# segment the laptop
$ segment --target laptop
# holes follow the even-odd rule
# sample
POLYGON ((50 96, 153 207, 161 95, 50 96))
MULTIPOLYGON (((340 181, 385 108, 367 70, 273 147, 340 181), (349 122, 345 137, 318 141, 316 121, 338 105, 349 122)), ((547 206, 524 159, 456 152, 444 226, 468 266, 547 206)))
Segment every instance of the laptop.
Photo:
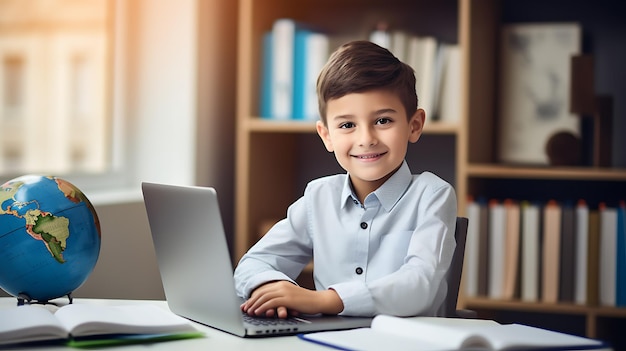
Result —
POLYGON ((370 326, 372 318, 320 315, 301 315, 287 319, 251 317, 241 311, 240 306, 243 300, 236 295, 232 265, 219 208, 217 194, 214 188, 206 187, 173 185, 143 182, 142 191, 157 260, 166 299, 171 311, 193 321, 242 337, 257 337, 277 335, 286 335, 319 331, 347 329, 370 326))

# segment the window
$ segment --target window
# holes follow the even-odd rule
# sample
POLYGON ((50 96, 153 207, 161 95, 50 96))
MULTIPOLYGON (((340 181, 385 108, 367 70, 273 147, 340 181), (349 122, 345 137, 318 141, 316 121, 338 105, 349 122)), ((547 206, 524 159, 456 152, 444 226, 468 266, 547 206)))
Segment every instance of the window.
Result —
POLYGON ((113 84, 113 45, 115 0, 2 0, 0 4, 0 183, 19 175, 35 173, 40 174, 52 174, 63 177, 82 176, 100 177, 114 173, 113 131, 114 127, 112 90, 113 84))

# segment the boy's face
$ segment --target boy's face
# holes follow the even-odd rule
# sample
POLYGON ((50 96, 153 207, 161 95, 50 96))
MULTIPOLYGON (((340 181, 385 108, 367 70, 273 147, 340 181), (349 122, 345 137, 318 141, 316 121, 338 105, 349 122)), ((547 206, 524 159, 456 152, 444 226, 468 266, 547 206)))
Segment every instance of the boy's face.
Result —
POLYGON ((423 110, 419 109, 408 119, 403 105, 398 97, 391 92, 384 90, 373 90, 365 92, 349 94, 337 99, 328 101, 326 113, 327 127, 321 121, 317 121, 317 131, 329 152, 334 152, 336 158, 341 167, 350 173, 352 184, 359 197, 365 196, 376 189, 389 178, 402 163, 405 158, 409 142, 416 143, 422 132, 425 115, 423 110))

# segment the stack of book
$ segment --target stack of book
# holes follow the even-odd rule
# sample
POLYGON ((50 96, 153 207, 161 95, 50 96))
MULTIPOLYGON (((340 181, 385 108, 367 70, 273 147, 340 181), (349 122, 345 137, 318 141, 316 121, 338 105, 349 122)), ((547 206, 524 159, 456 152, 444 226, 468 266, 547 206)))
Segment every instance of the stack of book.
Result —
POLYGON ((479 200, 469 199, 467 209, 469 222, 465 263, 464 267, 466 276, 465 287, 466 294, 471 297, 482 296, 494 299, 552 303, 574 303, 583 305, 626 306, 626 205, 623 201, 613 207, 601 202, 596 208, 590 208, 583 199, 576 204, 551 200, 546 203, 508 200, 479 200))
POLYGON ((461 65, 460 49, 458 45, 439 41, 436 37, 428 35, 418 35, 402 30, 387 30, 384 24, 370 34, 369 40, 391 51, 399 60, 408 64, 414 69, 416 80, 416 90, 419 101, 419 107, 425 110, 427 119, 449 122, 455 122, 460 119, 461 65))
POLYGON ((316 30, 293 19, 283 18, 275 21, 271 31, 264 34, 261 79, 260 116, 263 118, 281 120, 315 120, 319 117, 316 90, 316 83, 319 73, 329 57, 329 38, 327 34, 316 30))
POLYGON ((327 61, 332 50, 350 40, 369 40, 388 49, 400 60, 408 64, 414 69, 416 77, 416 89, 419 101, 419 107, 425 110, 427 119, 454 122, 460 120, 461 64, 461 53, 458 45, 440 42, 434 36, 420 36, 399 30, 389 31, 380 28, 370 33, 369 38, 351 38, 331 36, 323 31, 306 24, 290 18, 281 18, 274 22, 271 30, 264 34, 262 48, 261 79, 259 113, 262 118, 277 120, 315 120, 319 118, 316 84, 319 73, 327 61))

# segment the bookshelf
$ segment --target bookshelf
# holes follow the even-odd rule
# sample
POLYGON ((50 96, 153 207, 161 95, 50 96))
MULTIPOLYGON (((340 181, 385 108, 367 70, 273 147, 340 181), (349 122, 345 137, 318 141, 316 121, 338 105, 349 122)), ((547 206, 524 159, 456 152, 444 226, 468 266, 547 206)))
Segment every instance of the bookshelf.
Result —
MULTIPOLYGON (((603 20, 601 12, 608 14, 617 2, 606 1, 593 5, 582 5, 578 2, 502 1, 491 0, 487 1, 460 1, 460 36, 466 50, 464 68, 467 79, 464 95, 466 102, 465 125, 461 127, 467 134, 467 163, 463 165, 460 179, 464 193, 459 193, 459 208, 462 213, 466 205, 466 195, 481 196, 488 198, 548 201, 548 199, 569 200, 585 199, 593 207, 601 201, 615 203, 626 196, 626 170, 622 156, 620 167, 565 167, 547 166, 527 167, 501 164, 497 162, 498 82, 498 59, 499 31, 502 24, 518 22, 580 22, 583 28, 583 52, 591 52, 606 55, 599 43, 603 31, 597 28, 597 23, 603 20)), ((626 308, 587 306, 564 303, 553 304, 524 302, 517 300, 505 301, 479 297, 472 298, 461 296, 461 305, 465 308, 475 310, 481 317, 492 318, 502 322, 524 322, 552 329, 605 339, 613 343, 616 350, 626 346, 626 340, 620 331, 626 327, 626 308)), ((595 85, 604 87, 615 94, 622 94, 619 89, 609 89, 613 82, 607 82, 606 73, 598 72, 606 81, 595 85)), ((617 32, 626 35, 623 25, 611 34, 614 39, 617 32)), ((596 70, 611 70, 595 66, 596 70)), ((619 101, 620 96, 614 96, 614 101, 619 101)), ((619 146, 614 142, 614 153, 619 146)))
MULTIPOLYGON (((450 124, 427 123, 416 151, 410 148, 408 161, 415 172, 425 169, 433 170, 455 186, 458 198, 459 214, 464 215, 468 194, 499 198, 516 197, 523 199, 529 194, 558 198, 571 197, 613 201, 626 194, 626 168, 558 167, 524 167, 499 164, 496 160, 497 135, 497 65, 498 31, 506 16, 506 6, 528 7, 541 6, 543 10, 535 15, 537 21, 551 21, 576 20, 544 10, 546 5, 558 9, 571 3, 559 0, 543 6, 541 1, 463 0, 384 0, 304 0, 296 2, 285 0, 240 0, 238 44, 236 186, 236 226, 234 256, 237 260, 261 235, 263 225, 284 217, 288 206, 301 195, 307 181, 320 176, 343 172, 336 164, 333 156, 324 150, 311 122, 280 122, 264 120, 258 117, 259 76, 262 36, 277 18, 288 17, 321 27, 340 39, 366 38, 377 21, 393 19, 395 26, 417 33, 432 35, 443 41, 457 43, 462 51, 462 78, 461 117, 458 123, 450 124)), ((481 298, 467 298, 461 293, 459 306, 479 311, 480 316, 505 321, 510 317, 562 331, 603 338, 620 345, 624 344, 617 331, 626 326, 626 311, 620 308, 498 301, 481 298)))

